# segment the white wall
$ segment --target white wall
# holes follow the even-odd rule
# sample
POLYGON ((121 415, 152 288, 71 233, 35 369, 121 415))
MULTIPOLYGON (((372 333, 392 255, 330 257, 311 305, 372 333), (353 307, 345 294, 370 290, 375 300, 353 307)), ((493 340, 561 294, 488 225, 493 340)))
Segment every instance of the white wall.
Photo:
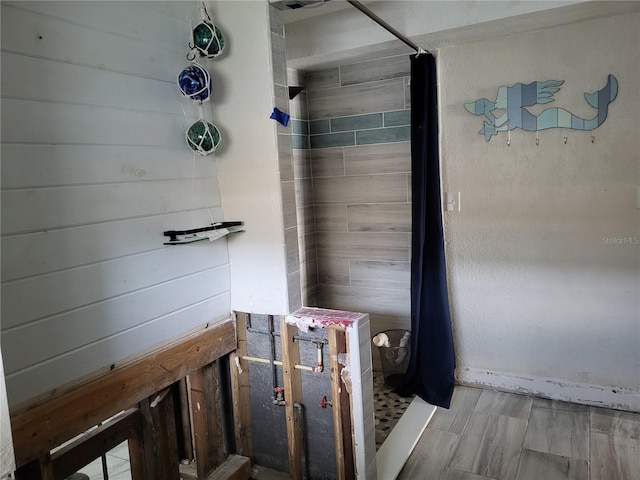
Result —
POLYGON ((267 1, 221 1, 214 4, 211 11, 229 41, 229 52, 211 64, 211 72, 220 88, 219 93, 214 95, 215 115, 224 129, 225 145, 219 157, 219 180, 225 218, 245 221, 246 232, 236 237, 229 244, 231 271, 231 308, 237 311, 272 314, 289 314, 283 213, 276 139, 276 122, 269 118, 275 104, 273 70, 271 62, 271 30, 267 1))
MULTIPOLYGON (((216 221, 223 218, 215 157, 195 158, 185 143, 184 132, 197 117, 197 109, 181 97, 174 81, 186 62, 190 20, 199 20, 198 2, 2 2, 2 344, 10 404, 18 404, 200 326, 228 317, 230 310, 230 275, 226 240, 185 246, 163 246, 162 231, 210 224, 207 206, 216 221)), ((214 120, 224 131, 234 127, 220 117, 214 120)))
MULTIPOLYGON (((443 191, 461 192, 462 211, 445 213, 448 267, 459 379, 588 403, 599 403, 640 410, 640 245, 640 212, 636 205, 636 189, 640 181, 640 117, 640 14, 636 13, 442 49, 438 56, 441 91, 443 191), (603 88, 609 73, 619 80, 619 92, 605 123, 594 132, 594 144, 589 133, 558 129, 540 132, 540 146, 535 145, 535 132, 512 131, 510 148, 504 132, 488 142, 479 133, 483 120, 464 111, 463 104, 481 97, 495 98, 497 87, 553 79, 566 81, 550 106, 564 107, 582 117, 592 117, 595 111, 586 104, 582 94, 603 88), (631 243, 607 243, 606 238, 630 238, 631 243)), ((538 114, 543 107, 531 109, 538 114)))

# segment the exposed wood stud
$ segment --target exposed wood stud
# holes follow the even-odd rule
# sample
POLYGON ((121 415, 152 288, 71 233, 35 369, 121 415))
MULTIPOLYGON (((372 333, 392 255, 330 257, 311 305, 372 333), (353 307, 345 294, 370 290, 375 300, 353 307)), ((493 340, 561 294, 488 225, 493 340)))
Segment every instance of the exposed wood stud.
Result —
POLYGON ((236 352, 230 355, 230 366, 231 380, 233 395, 233 411, 235 430, 236 451, 239 454, 253 459, 253 448, 251 420, 250 391, 248 369, 248 362, 242 361, 241 358, 247 355, 246 334, 247 317, 249 314, 238 312, 236 315, 236 325, 237 345, 236 352))
POLYGON ((287 423, 287 430, 289 461, 290 468, 289 472, 292 480, 300 480, 307 477, 303 473, 304 440, 303 421, 303 405, 301 372, 294 366, 300 363, 299 343, 294 342, 294 336, 298 334, 297 327, 286 323, 285 316, 280 316, 281 345, 283 368, 283 380, 285 396, 285 404, 287 423))
POLYGON ((193 446, 191 434, 191 426, 189 402, 187 388, 187 381, 185 377, 179 381, 177 388, 179 392, 179 408, 181 432, 181 442, 179 442, 181 458, 191 461, 194 460, 193 446))
POLYGON ((50 453, 45 453, 47 454, 42 455, 40 459, 40 471, 42 480, 55 480, 54 472, 50 453))
POLYGON ((189 375, 188 379, 193 431, 193 439, 197 469, 198 479, 204 479, 211 471, 222 463, 224 459, 224 455, 222 443, 222 429, 219 409, 218 394, 217 369, 215 363, 203 367, 189 375))
POLYGON ((156 459, 157 445, 157 439, 152 414, 152 410, 148 399, 145 399, 140 402, 139 407, 142 418, 142 443, 145 447, 141 450, 144 456, 144 469, 148 476, 148 478, 160 478, 159 474, 160 474, 156 459))
POLYGON ((151 478, 146 472, 145 451, 142 433, 142 426, 141 423, 139 429, 128 440, 129 457, 131 476, 132 480, 146 480, 147 478, 151 478))
POLYGON ((338 363, 338 354, 347 353, 347 345, 345 332, 341 329, 328 328, 330 367, 333 409, 334 440, 336 457, 336 468, 338 480, 347 480, 355 477, 351 427, 350 399, 347 390, 342 386, 341 372, 344 367, 338 363))
POLYGON ((205 401, 207 416, 207 423, 209 431, 210 444, 209 446, 212 463, 213 468, 217 468, 224 460, 224 455, 222 421, 220 409, 220 397, 217 361, 209 365, 203 367, 203 385, 205 396, 205 401))
POLYGON ((204 479, 212 467, 211 456, 209 450, 209 432, 207 426, 207 420, 204 396, 202 370, 198 370, 191 373, 188 378, 191 417, 192 425, 192 439, 194 447, 198 479, 204 479))
POLYGON ((160 432, 160 446, 159 450, 161 458, 161 462, 163 475, 161 478, 167 480, 180 480, 179 467, 179 458, 178 454, 174 404, 172 395, 166 395, 158 405, 158 421, 160 432))
POLYGON ((140 402, 140 410, 142 417, 142 424, 145 459, 145 470, 151 474, 150 478, 161 480, 179 480, 179 460, 177 452, 177 447, 174 410, 173 405, 173 397, 168 394, 155 408, 151 408, 151 403, 155 397, 140 402))

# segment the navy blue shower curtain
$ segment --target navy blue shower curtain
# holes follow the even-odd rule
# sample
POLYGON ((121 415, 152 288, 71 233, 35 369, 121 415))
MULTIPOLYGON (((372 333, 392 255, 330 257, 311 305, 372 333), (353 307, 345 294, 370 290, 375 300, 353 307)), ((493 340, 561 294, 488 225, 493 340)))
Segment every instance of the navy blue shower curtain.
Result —
POLYGON ((415 394, 432 405, 449 408, 454 386, 455 359, 449 309, 441 207, 437 96, 437 83, 435 59, 430 53, 411 57, 411 132, 412 180, 412 248, 411 271, 411 311, 412 351, 407 373, 395 391, 401 395, 406 396, 415 394))

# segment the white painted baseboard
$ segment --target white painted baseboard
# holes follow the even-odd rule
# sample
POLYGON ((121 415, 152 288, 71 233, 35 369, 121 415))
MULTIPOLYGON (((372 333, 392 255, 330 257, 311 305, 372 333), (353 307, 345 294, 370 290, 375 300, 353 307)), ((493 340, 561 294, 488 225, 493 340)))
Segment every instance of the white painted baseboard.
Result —
POLYGON ((464 385, 493 388, 499 390, 530 395, 557 400, 627 411, 640 412, 640 392, 629 389, 576 382, 553 378, 517 375, 512 373, 470 368, 459 368, 456 373, 457 383, 464 385))

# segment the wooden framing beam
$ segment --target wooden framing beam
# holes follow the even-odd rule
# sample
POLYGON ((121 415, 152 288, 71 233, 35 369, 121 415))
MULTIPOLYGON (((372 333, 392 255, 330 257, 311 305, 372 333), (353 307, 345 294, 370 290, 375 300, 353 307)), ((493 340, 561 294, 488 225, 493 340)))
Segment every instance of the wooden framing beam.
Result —
POLYGON ((192 438, 189 397, 188 391, 187 378, 182 378, 177 385, 179 399, 178 400, 180 420, 179 424, 181 428, 181 432, 179 432, 179 445, 181 458, 190 461, 194 461, 194 450, 192 438))
POLYGON ((300 363, 299 344, 293 341, 298 332, 297 326, 286 324, 285 317, 280 316, 280 330, 283 368, 283 380, 285 395, 285 406, 286 412, 289 461, 290 468, 289 472, 292 480, 301 480, 306 477, 303 472, 304 441, 302 401, 303 403, 301 372, 294 366, 300 363))
POLYGON ((189 397, 192 427, 192 438, 195 454, 197 477, 198 480, 202 480, 209 472, 212 468, 213 464, 210 446, 207 412, 203 382, 203 374, 202 370, 196 370, 189 375, 187 381, 189 397))
POLYGON ((205 407, 207 414, 207 420, 209 439, 209 451, 213 468, 216 468, 224 462, 225 458, 223 440, 223 433, 218 371, 218 361, 211 364, 204 366, 201 370, 203 374, 203 385, 205 397, 205 407))
POLYGON ((144 444, 144 459, 145 469, 148 473, 148 477, 160 480, 179 480, 179 461, 173 399, 170 391, 165 391, 139 402, 142 419, 142 436, 144 444))
POLYGON ((11 418, 16 459, 16 465, 22 466, 45 455, 53 448, 120 412, 135 406, 142 400, 167 387, 194 371, 235 350, 236 346, 235 326, 232 319, 228 319, 187 336, 150 354, 79 386, 12 413, 11 418))
POLYGON ((249 480, 251 476, 251 462, 249 458, 237 455, 229 455, 229 457, 215 470, 205 479, 208 480, 249 480))
POLYGON ((145 480, 150 477, 146 472, 145 462, 144 445, 142 431, 138 430, 128 439, 129 457, 131 476, 132 480, 145 480))
POLYGON ((191 418, 192 416, 193 440, 198 479, 202 480, 215 468, 219 466, 224 460, 224 453, 222 443, 222 429, 218 398, 218 385, 216 363, 204 367, 191 373, 188 378, 191 418))
POLYGON ((328 330, 331 384, 332 392, 332 402, 334 433, 334 439, 336 458, 337 480, 347 480, 355 478, 355 471, 351 427, 350 399, 346 388, 342 388, 341 372, 344 367, 338 363, 338 354, 347 354, 347 344, 345 331, 331 326, 328 330))
POLYGON ((250 387, 249 385, 248 362, 242 360, 242 357, 247 355, 246 327, 247 323, 247 313, 237 312, 236 317, 237 343, 236 352, 230 355, 230 373, 233 395, 233 413, 235 429, 235 434, 236 452, 240 455, 251 458, 253 458, 253 446, 251 420, 250 387))

